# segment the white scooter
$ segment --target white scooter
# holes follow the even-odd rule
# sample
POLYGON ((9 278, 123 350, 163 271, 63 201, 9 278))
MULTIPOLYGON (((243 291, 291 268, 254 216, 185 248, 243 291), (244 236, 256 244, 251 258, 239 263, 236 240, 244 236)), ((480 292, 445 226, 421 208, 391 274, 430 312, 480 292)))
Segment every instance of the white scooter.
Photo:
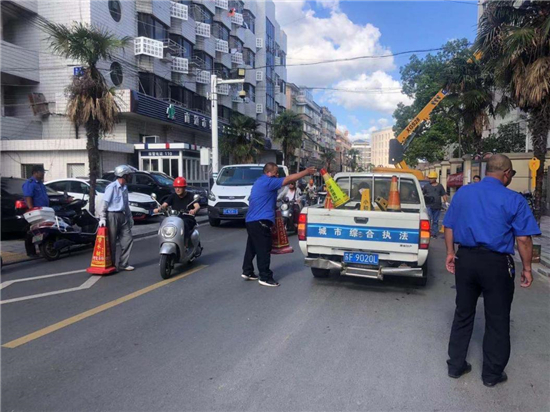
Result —
MULTIPOLYGON (((203 249, 200 242, 200 236, 197 229, 198 225, 194 219, 194 216, 185 211, 175 210, 169 207, 162 213, 167 217, 161 223, 158 234, 160 250, 160 259, 159 263, 160 269, 160 274, 163 279, 169 279, 176 263, 187 264, 191 263, 202 254, 203 249), (184 229, 184 219, 193 219, 195 225, 188 240, 188 247, 185 246, 184 229)), ((187 208, 200 200, 200 195, 195 195, 192 202, 187 206, 187 208)), ((156 195, 153 193, 152 197, 156 202, 156 195)))

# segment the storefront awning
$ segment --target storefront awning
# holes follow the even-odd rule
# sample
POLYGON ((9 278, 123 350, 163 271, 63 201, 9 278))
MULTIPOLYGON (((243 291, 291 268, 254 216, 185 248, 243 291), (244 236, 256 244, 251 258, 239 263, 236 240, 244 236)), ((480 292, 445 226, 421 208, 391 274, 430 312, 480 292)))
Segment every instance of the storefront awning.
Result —
POLYGON ((461 187, 463 184, 463 173, 455 173, 457 174, 452 174, 447 177, 447 187, 452 187, 456 188, 457 187, 461 187))

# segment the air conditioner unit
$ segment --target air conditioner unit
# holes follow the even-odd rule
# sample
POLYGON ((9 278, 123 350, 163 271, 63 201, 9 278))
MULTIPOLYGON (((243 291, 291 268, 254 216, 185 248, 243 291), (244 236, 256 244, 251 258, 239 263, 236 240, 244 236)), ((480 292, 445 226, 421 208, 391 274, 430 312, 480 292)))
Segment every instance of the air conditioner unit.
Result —
POLYGON ((157 143, 159 142, 159 136, 155 135, 152 135, 148 136, 142 136, 142 141, 144 144, 157 143))
POLYGON ((263 112, 263 104, 256 104, 256 113, 258 114, 262 114, 263 112))
POLYGON ((264 44, 263 39, 264 38, 256 38, 256 48, 260 49, 264 47, 263 44, 264 44))
POLYGON ((263 81, 263 71, 258 70, 257 72, 256 70, 256 81, 263 81))

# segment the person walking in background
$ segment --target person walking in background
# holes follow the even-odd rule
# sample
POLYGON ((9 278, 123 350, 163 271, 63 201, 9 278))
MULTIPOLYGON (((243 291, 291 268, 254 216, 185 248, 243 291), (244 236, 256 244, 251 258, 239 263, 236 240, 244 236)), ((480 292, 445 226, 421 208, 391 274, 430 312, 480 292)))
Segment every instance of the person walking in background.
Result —
POLYGON ((128 191, 127 184, 134 169, 127 165, 121 165, 115 168, 114 172, 116 180, 107 186, 103 198, 103 206, 100 212, 100 221, 99 225, 103 227, 107 224, 111 254, 111 260, 118 270, 133 271, 134 267, 128 264, 133 242, 131 230, 133 226, 133 220, 128 200, 128 191), (117 240, 121 244, 121 253, 119 261, 117 266, 116 256, 117 240))
POLYGON ((439 231, 439 219, 442 207, 442 199, 447 204, 447 195, 443 186, 437 182, 437 172, 430 172, 428 176, 429 184, 425 185, 422 190, 425 197, 425 200, 429 215, 432 233, 432 238, 437 238, 439 231))
POLYGON ((510 184, 515 173, 508 157, 499 154, 491 156, 487 164, 487 176, 480 183, 463 187, 454 197, 444 219, 446 251, 446 269, 455 275, 456 289, 456 308, 450 336, 448 351, 448 375, 455 379, 472 370, 466 358, 473 328, 478 297, 483 293, 485 314, 485 333, 483 341, 483 357, 482 380, 485 386, 492 387, 508 379, 504 371, 510 356, 510 313, 514 290, 515 267, 513 257, 515 239, 523 266, 520 286, 526 288, 532 284, 531 264, 533 247, 531 236, 541 234, 535 219, 525 199, 519 194, 506 188, 510 184), (454 243, 458 244, 458 250, 455 254, 454 243))
POLYGON ((257 179, 252 188, 249 200, 249 208, 246 217, 246 225, 248 236, 241 277, 247 280, 259 280, 260 284, 264 286, 276 287, 280 284, 273 279, 273 273, 270 269, 270 263, 272 244, 271 228, 275 222, 275 212, 278 190, 285 186, 317 171, 313 166, 301 172, 284 177, 278 177, 278 166, 271 162, 264 165, 263 175, 257 179), (259 276, 255 275, 253 261, 257 257, 259 276))
POLYGON ((473 183, 479 183, 481 181, 481 177, 479 175, 475 175, 473 178, 473 183))
MULTIPOLYGON (((49 207, 49 198, 47 194, 46 188, 43 182, 45 175, 45 168, 41 165, 34 165, 31 170, 32 175, 22 186, 24 198, 28 208, 30 210, 36 207, 49 207)), ((25 238, 25 248, 28 257, 36 257, 37 255, 35 247, 32 241, 33 236, 31 232, 28 231, 25 238)))

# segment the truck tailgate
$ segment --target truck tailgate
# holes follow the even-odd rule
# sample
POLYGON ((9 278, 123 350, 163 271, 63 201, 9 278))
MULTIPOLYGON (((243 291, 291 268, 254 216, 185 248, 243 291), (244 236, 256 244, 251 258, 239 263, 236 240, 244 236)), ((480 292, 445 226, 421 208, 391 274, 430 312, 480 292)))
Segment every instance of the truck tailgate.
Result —
POLYGON ((318 246, 350 251, 359 250, 386 253, 396 252, 409 254, 418 252, 419 246, 420 217, 419 213, 347 210, 308 208, 307 215, 307 249, 318 246))

